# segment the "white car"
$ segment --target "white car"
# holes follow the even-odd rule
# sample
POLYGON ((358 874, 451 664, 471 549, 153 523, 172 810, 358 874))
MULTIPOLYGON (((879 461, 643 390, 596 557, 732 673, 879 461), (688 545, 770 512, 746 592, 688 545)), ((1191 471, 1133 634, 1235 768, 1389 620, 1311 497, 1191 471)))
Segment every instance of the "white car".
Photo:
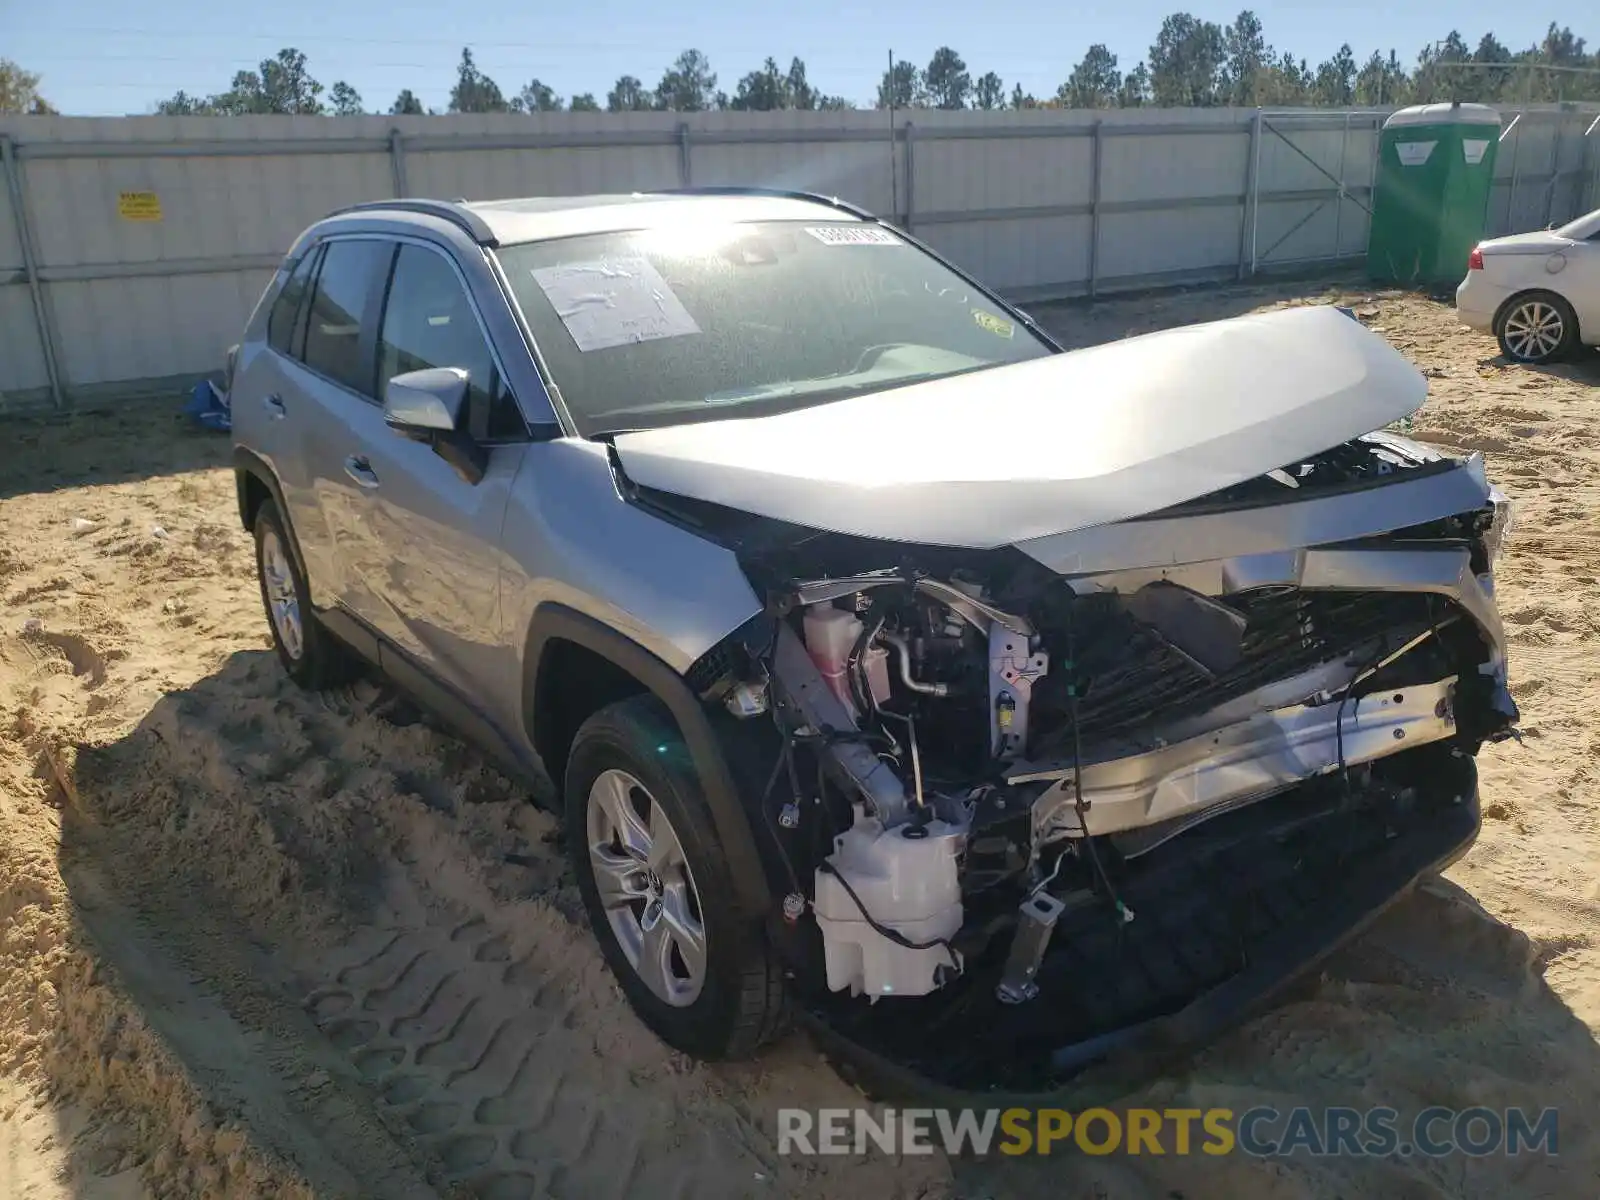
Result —
POLYGON ((1518 362, 1545 363, 1564 357, 1581 344, 1600 345, 1600 209, 1558 228, 1481 241, 1470 254, 1468 273, 1455 293, 1459 320, 1475 329, 1495 334, 1506 357, 1518 362))

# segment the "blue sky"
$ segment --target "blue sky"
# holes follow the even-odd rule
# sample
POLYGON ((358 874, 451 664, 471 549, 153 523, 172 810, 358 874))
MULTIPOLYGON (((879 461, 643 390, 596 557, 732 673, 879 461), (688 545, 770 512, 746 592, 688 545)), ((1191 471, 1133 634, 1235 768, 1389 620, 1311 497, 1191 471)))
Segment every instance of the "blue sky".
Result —
MULTIPOLYGON (((646 0, 420 2, 416 0, 279 0, 259 5, 230 0, 151 0, 135 5, 107 0, 0 0, 0 53, 43 75, 42 94, 65 113, 111 115, 144 112, 180 88, 197 95, 224 90, 233 74, 291 44, 306 52, 312 74, 328 86, 341 77, 357 88, 369 109, 386 109, 400 89, 410 86, 429 107, 444 107, 461 47, 471 45, 480 66, 511 95, 535 75, 565 96, 591 90, 601 99, 619 74, 630 73, 652 86, 677 52, 692 45, 707 53, 724 91, 766 57, 804 57, 814 86, 870 103, 889 51, 923 65, 940 44, 955 46, 975 76, 989 70, 1041 97, 1052 94, 1090 43, 1105 42, 1125 69, 1142 59, 1165 14, 1182 8, 1225 24, 1250 0, 1183 4, 1178 0, 1127 0, 1086 10, 1063 4, 1024 5, 945 0, 882 4, 825 0, 765 6, 714 0, 691 4, 646 0)), ((1595 42, 1600 26, 1588 5, 1562 5, 1558 14, 1477 0, 1408 4, 1385 0, 1254 0, 1269 43, 1317 63, 1349 40, 1361 61, 1373 50, 1395 49, 1409 67, 1422 46, 1458 28, 1471 44, 1490 29, 1513 50, 1537 42, 1555 14, 1595 42)))

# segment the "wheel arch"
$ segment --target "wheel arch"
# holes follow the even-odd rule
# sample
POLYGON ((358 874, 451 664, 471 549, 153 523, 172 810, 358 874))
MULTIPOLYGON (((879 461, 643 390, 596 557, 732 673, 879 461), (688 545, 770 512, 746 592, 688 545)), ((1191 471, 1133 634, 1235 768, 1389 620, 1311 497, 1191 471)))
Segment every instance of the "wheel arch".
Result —
POLYGON ((1558 301, 1572 314, 1575 334, 1581 342, 1584 334, 1580 317, 1573 303, 1560 293, 1546 287, 1527 287, 1515 292, 1502 301, 1494 313, 1491 328, 1496 337, 1501 335, 1505 318, 1513 307, 1519 303, 1536 296, 1549 297, 1558 301))
POLYGON ((253 533, 257 515, 265 502, 270 500, 276 509, 288 541, 288 548, 296 567, 309 582, 309 577, 296 533, 291 524, 282 490, 272 469, 261 457, 243 446, 236 446, 233 453, 237 504, 242 525, 247 532, 253 533))
POLYGON ((577 730, 592 713, 613 702, 647 692, 664 704, 686 745, 727 859, 731 881, 742 908, 751 918, 766 915, 772 896, 748 816, 716 734, 699 700, 680 675, 659 658, 614 629, 563 604, 541 604, 530 622, 523 656, 522 713, 526 733, 559 794, 563 790, 567 758, 577 730))

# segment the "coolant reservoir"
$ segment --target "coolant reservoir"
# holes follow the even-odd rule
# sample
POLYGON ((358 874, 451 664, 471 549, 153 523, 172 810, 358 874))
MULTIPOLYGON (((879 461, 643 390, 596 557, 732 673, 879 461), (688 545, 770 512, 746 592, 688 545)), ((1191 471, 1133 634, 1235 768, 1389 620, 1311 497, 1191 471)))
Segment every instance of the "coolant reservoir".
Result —
POLYGON ((855 706, 851 700, 846 671, 847 664, 856 642, 863 632, 863 623, 851 613, 830 605, 815 605, 807 610, 803 619, 803 630, 807 651, 829 687, 851 712, 855 714, 855 706))
MULTIPOLYGON (((807 610, 803 619, 804 638, 808 653, 829 687, 852 714, 859 717, 850 690, 847 672, 849 659, 865 626, 853 613, 828 605, 816 605, 807 610)), ((862 665, 872 697, 880 706, 890 700, 888 649, 881 646, 872 646, 862 655, 862 665)))
POLYGON ((866 651, 862 658, 869 689, 876 703, 881 706, 891 700, 888 659, 890 650, 882 646, 874 646, 866 651))
POLYGON ((816 871, 814 912, 823 935, 828 985, 834 991, 849 989, 852 995, 924 995, 938 988, 938 968, 960 970, 959 956, 941 944, 915 950, 898 944, 874 929, 862 914, 862 907, 878 923, 916 944, 954 937, 963 920, 957 864, 966 829, 936 819, 919 828, 912 822, 887 831, 877 819, 858 816, 852 828, 838 837, 828 861, 839 874, 816 871), (839 881, 846 879, 861 902, 859 907, 839 881))

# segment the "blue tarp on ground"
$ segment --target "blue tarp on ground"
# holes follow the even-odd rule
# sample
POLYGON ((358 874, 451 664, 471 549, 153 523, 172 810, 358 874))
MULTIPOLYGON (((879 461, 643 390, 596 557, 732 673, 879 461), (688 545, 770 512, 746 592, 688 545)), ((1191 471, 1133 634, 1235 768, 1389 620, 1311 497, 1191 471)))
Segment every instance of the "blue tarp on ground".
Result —
POLYGON ((220 431, 231 430, 231 420, 227 398, 210 380, 202 380, 196 384, 183 411, 205 428, 220 431))

